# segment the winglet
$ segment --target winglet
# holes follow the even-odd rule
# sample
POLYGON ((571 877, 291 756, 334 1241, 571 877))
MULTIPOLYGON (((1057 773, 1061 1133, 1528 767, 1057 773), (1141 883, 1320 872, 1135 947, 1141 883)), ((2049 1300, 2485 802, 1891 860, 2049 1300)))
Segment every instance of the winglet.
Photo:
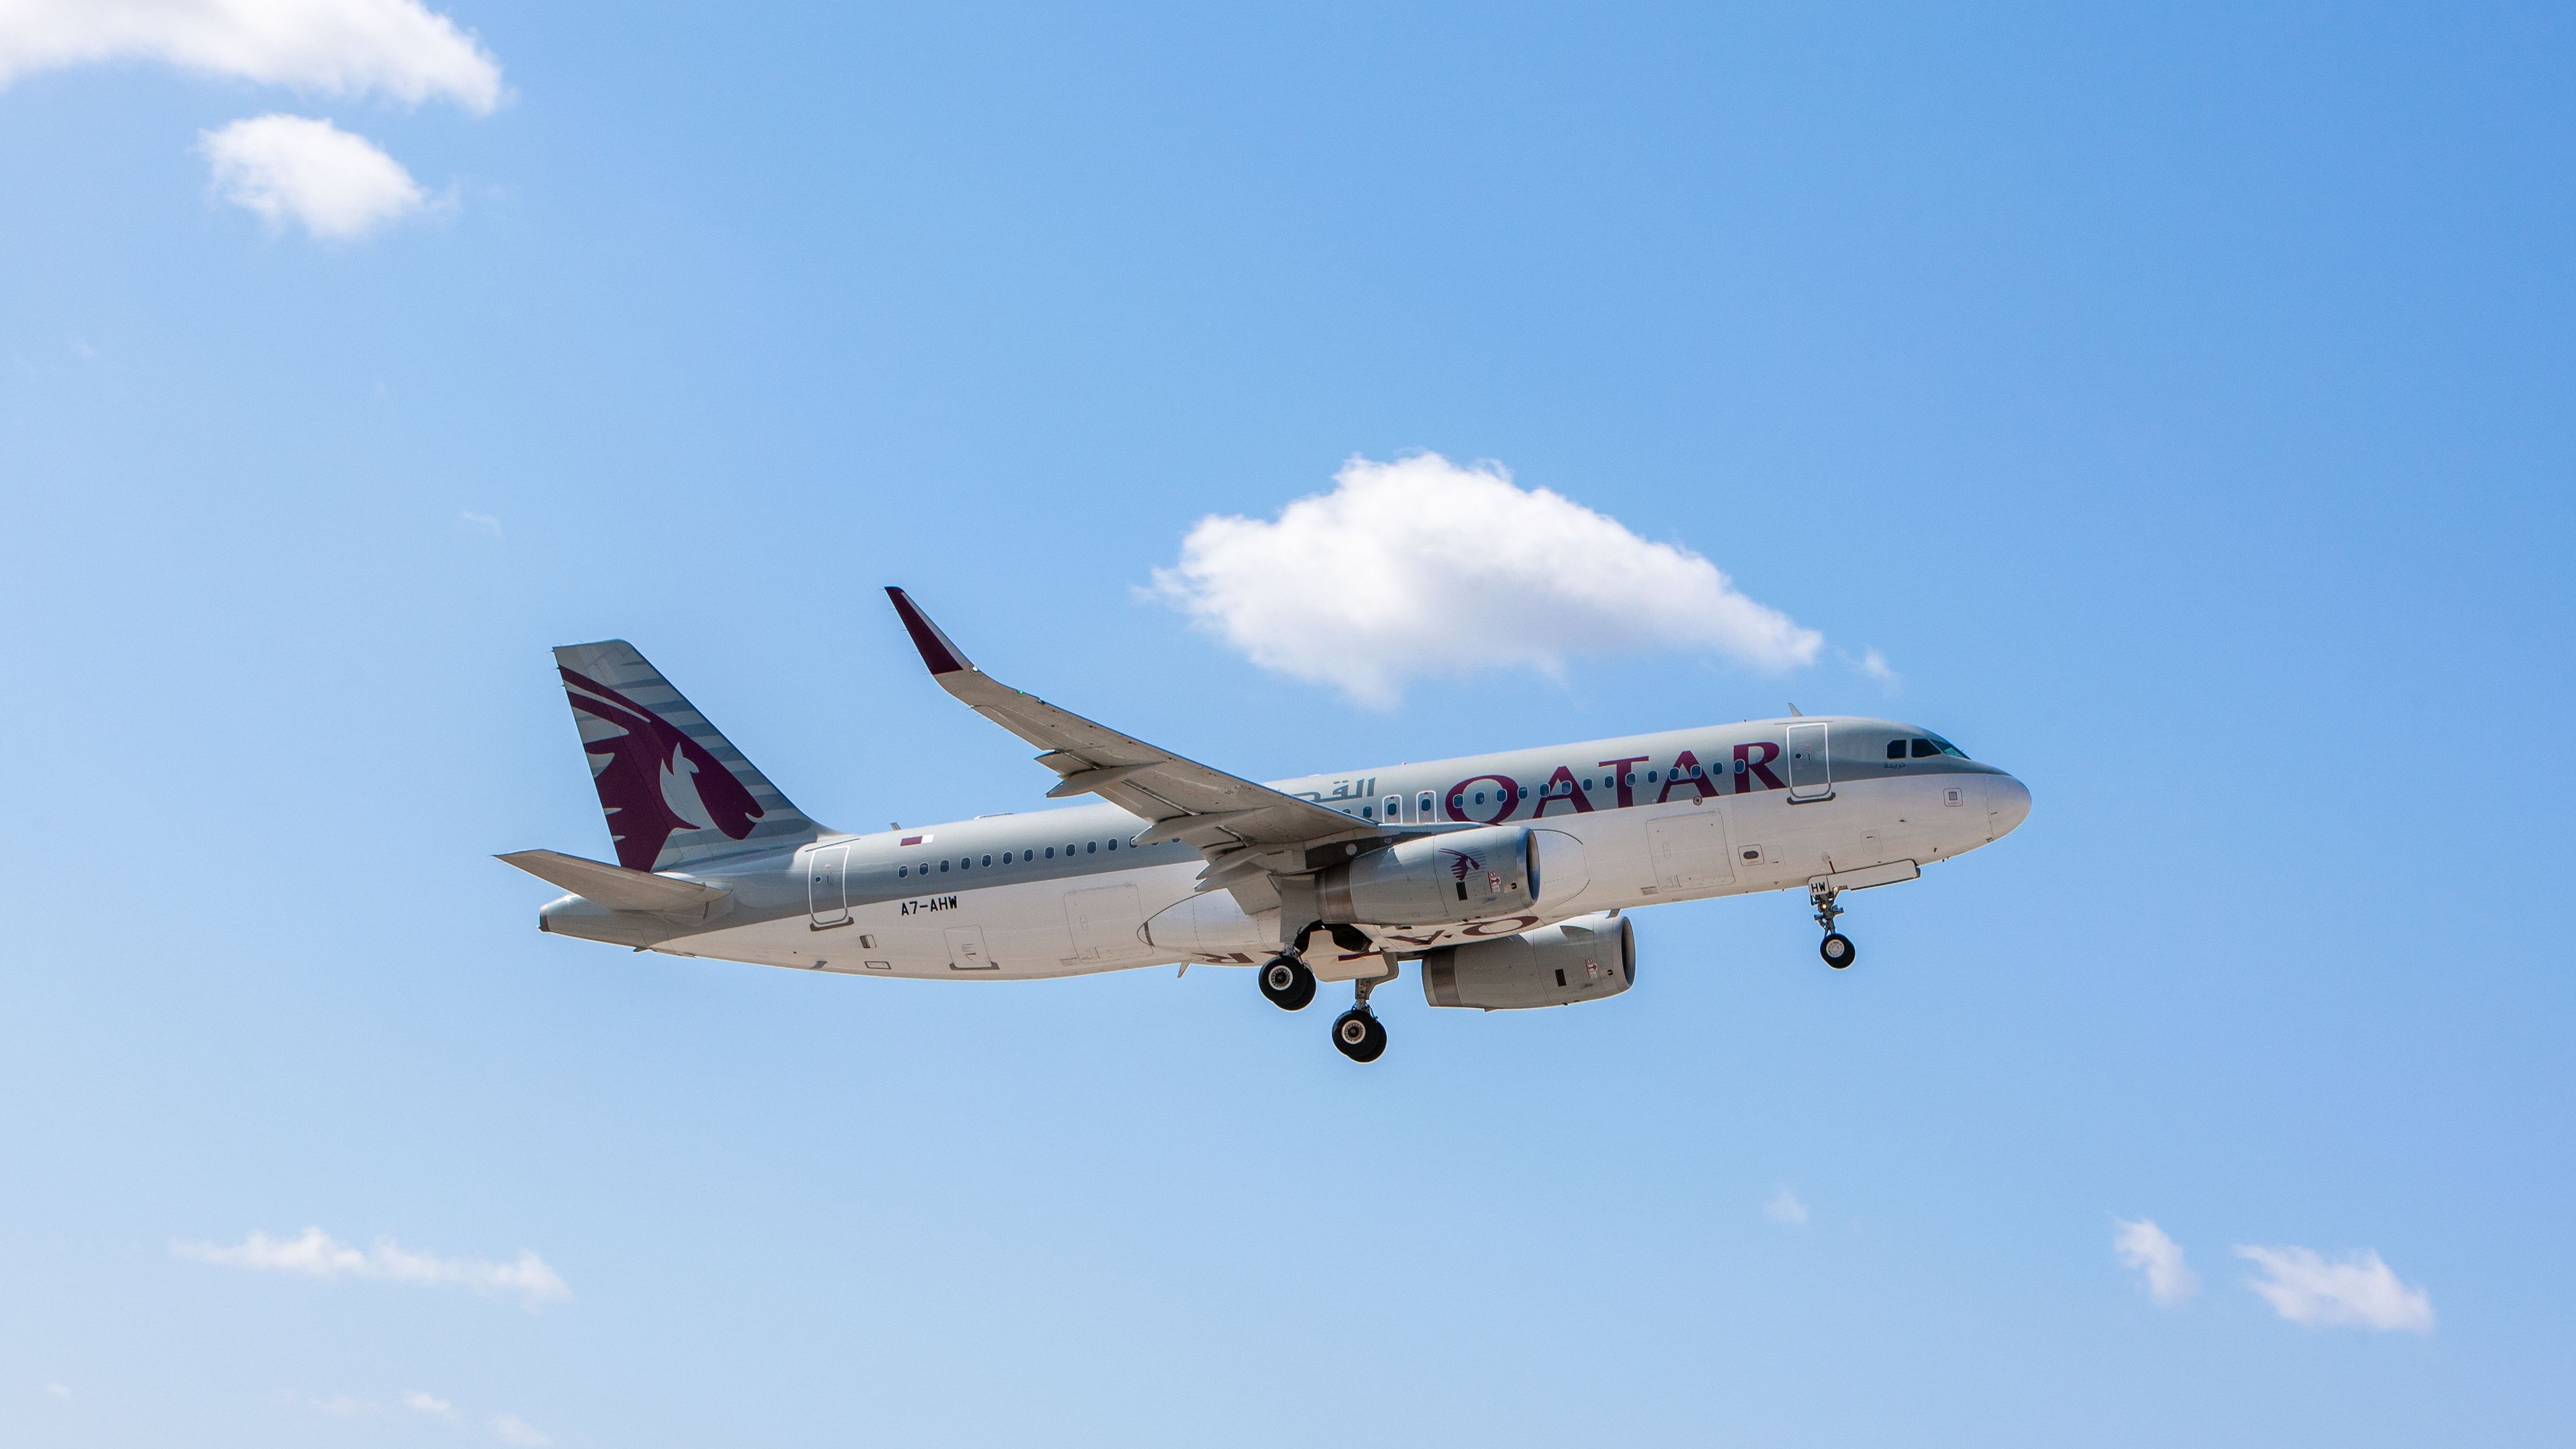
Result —
POLYGON ((909 598, 902 588, 889 586, 885 589, 901 620, 929 670, 935 676, 972 670, 972 666, 945 635, 909 598))

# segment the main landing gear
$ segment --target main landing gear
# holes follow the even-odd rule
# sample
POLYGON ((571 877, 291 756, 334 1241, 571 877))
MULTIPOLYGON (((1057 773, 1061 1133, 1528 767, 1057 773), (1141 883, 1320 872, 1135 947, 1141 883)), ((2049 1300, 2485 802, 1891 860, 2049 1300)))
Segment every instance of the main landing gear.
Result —
MULTIPOLYGON (((1335 1047, 1354 1062, 1374 1062, 1385 1050, 1388 1036, 1367 1002, 1374 986, 1396 978, 1392 968, 1384 975, 1355 981, 1355 1004, 1335 1019, 1331 1029, 1335 1047)), ((1298 1011, 1312 1003, 1319 986, 1312 970, 1293 954, 1283 953, 1270 959, 1260 970, 1259 983, 1264 996, 1285 1010, 1298 1011)))
POLYGON ((1336 1019, 1332 1029, 1335 1047, 1354 1062, 1364 1063, 1374 1062, 1384 1051, 1387 1044, 1387 1034, 1383 1026, 1365 1005, 1356 1005, 1336 1019))
POLYGON ((1335 1020, 1332 1030, 1334 1045, 1349 1059, 1363 1064, 1375 1061, 1383 1054, 1388 1040, 1386 1031, 1369 1006, 1369 999, 1374 987, 1396 979, 1398 972, 1393 960, 1389 957, 1384 974, 1355 981, 1355 1004, 1335 1020))
MULTIPOLYGON (((1319 985, 1313 972, 1301 958, 1308 939, 1319 933, 1327 934, 1342 951, 1355 955, 1379 950, 1374 940, 1354 926, 1316 921, 1299 930, 1282 950, 1261 967, 1258 979, 1264 997, 1285 1010, 1296 1011, 1311 1004, 1319 985)), ((1355 1003, 1332 1022, 1332 1039, 1337 1050, 1356 1063, 1377 1061, 1387 1046, 1387 1033, 1368 1004, 1373 988, 1397 979, 1398 969, 1391 955, 1382 956, 1385 968, 1380 975, 1354 980, 1355 1003)))
POLYGON ((1288 1011, 1301 1010, 1311 1003, 1317 991, 1317 981, 1312 971, 1295 956, 1284 953, 1274 957, 1261 968, 1259 980, 1262 992, 1272 1003, 1288 1011))
POLYGON ((1839 889, 1821 884, 1810 885, 1810 900, 1816 911, 1815 919, 1826 933, 1820 945, 1820 954, 1828 966, 1838 970, 1846 968, 1856 960, 1856 948, 1850 940, 1835 929, 1836 918, 1844 912, 1837 903, 1839 889))

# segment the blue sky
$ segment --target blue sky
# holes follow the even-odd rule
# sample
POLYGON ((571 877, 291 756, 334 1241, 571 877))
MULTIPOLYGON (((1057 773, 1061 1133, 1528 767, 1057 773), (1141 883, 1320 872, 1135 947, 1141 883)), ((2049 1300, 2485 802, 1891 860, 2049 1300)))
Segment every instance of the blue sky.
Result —
MULTIPOLYGON (((865 1443, 2419 1444, 2576 1438, 2576 1049, 2567 799, 2576 35, 2559 9, 1675 10, 694 9, 460 4, 436 86, 212 72, 142 56, 19 67, 0 97, 0 387, 8 912, 0 1014, 0 1439, 28 1446, 865 1443), (1361 1071, 1230 971, 1152 972, 1001 988, 818 979, 538 936, 543 887, 488 858, 526 846, 608 853, 546 647, 632 638, 812 815, 852 828, 1035 806, 1049 776, 924 679, 877 586, 907 584, 987 670, 1192 756, 1262 777, 1807 709, 1917 720, 2028 781, 2035 813, 2001 845, 1847 904, 1861 965, 1824 970, 1801 900, 1767 895, 1642 912, 1640 986, 1603 1005, 1485 1017, 1388 993, 1389 1056, 1361 1071), (1257 665, 1152 592, 1202 517, 1275 518, 1346 465, 1423 453, 1500 467, 1708 561, 1823 644, 1784 671, 1647 629, 1567 642, 1562 668, 1416 669, 1393 704, 1257 665), (236 205, 213 135, 272 113, 326 121, 397 166, 348 236, 236 205), (2378 1258, 2432 1313, 2430 1330, 2298 1324, 2250 1289, 2246 1246, 2378 1258), (2201 1288, 2164 1304, 2113 1253, 2114 1220, 2153 1220, 2201 1288), (225 1255, 316 1227, 360 1257, 336 1277, 250 1270, 225 1255)), ((64 12, 0 21, 22 60, 64 12)))

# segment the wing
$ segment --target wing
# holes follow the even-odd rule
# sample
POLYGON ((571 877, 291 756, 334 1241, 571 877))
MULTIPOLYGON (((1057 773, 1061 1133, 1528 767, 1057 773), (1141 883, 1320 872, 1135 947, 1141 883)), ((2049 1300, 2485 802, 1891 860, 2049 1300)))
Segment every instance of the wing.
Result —
POLYGON ((1337 860, 1346 844, 1402 834, 1182 757, 1006 686, 977 669, 898 587, 887 592, 936 683, 984 716, 1043 751, 1036 759, 1061 777, 1048 798, 1091 793, 1151 822, 1132 842, 1138 846, 1176 839, 1193 845, 1211 862, 1200 885, 1233 887, 1249 912, 1278 904, 1266 876, 1310 871, 1325 862, 1308 856, 1329 846, 1337 860))

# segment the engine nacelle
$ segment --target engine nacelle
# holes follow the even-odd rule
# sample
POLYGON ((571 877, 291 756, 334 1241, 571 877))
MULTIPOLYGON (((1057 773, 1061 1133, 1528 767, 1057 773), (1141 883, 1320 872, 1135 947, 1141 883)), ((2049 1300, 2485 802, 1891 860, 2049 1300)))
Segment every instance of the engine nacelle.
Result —
POLYGON ((1379 925, 1447 924, 1527 911, 1540 894, 1538 845, 1532 831, 1517 826, 1495 826, 1407 839, 1320 872, 1317 877, 1318 906, 1325 922, 1379 925))
POLYGON ((1633 984, 1636 955, 1631 921, 1604 911, 1512 936, 1433 950, 1422 956, 1421 975, 1426 1000, 1434 1007, 1463 1007, 1496 1010, 1557 1006, 1617 995, 1633 984))

